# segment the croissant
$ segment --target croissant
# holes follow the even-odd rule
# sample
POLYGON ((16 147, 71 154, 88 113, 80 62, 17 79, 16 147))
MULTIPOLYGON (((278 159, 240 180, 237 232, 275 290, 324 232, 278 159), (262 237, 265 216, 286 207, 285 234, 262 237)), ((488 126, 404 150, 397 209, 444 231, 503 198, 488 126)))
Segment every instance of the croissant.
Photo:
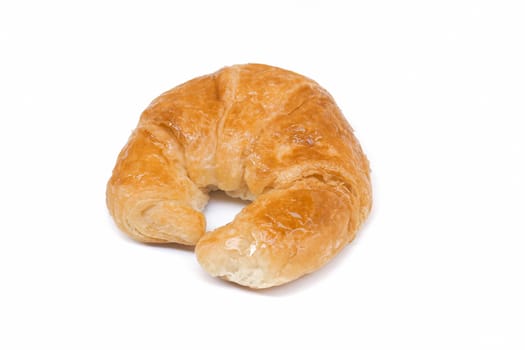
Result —
POLYGON ((162 94, 149 105, 119 156, 107 187, 107 206, 118 227, 138 241, 160 243, 172 242, 195 246, 197 260, 209 274, 252 288, 265 288, 286 283, 320 268, 352 240, 371 209, 372 197, 368 161, 350 127, 329 93, 312 80, 293 72, 261 64, 247 64, 224 68, 212 74, 196 78, 162 94), (229 224, 207 233, 203 210, 208 200, 208 192, 221 189, 230 196, 252 201, 229 224))

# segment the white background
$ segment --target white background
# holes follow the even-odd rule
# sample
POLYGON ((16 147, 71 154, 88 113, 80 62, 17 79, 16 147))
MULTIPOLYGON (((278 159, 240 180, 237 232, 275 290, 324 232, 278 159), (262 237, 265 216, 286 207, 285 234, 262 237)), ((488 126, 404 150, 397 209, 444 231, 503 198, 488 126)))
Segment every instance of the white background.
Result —
MULTIPOLYGON (((0 1, 0 225, 0 349, 224 349, 525 349, 525 14, 523 1, 308 1, 212 2, 14 1, 0 1), (373 168, 374 210, 356 240, 324 269, 289 285, 257 293, 207 277, 189 249, 150 246, 133 242, 115 228, 105 206, 105 186, 118 154, 146 105, 158 94, 193 77, 212 72, 228 64, 258 62, 294 70, 316 80, 331 92, 354 128, 373 168)), ((215 199, 206 213, 212 227, 229 221, 242 204, 215 199)))

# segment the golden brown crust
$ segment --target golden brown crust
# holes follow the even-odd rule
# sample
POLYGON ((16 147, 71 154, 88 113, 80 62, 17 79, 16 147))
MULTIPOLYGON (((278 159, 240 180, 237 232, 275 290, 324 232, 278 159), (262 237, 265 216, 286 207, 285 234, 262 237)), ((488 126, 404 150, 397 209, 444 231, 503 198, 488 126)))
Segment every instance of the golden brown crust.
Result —
POLYGON ((110 211, 119 227, 137 240, 149 242, 177 242, 196 246, 197 259, 209 273, 253 288, 263 288, 288 282, 321 267, 349 242, 370 211, 372 201, 368 162, 352 130, 330 95, 315 82, 293 72, 258 64, 249 64, 225 68, 213 74, 194 79, 163 94, 153 101, 142 115, 138 126, 120 155, 107 189, 107 201, 110 211), (205 235, 205 222, 201 212, 208 199, 207 192, 211 189, 220 189, 233 196, 254 200, 231 223, 205 235))

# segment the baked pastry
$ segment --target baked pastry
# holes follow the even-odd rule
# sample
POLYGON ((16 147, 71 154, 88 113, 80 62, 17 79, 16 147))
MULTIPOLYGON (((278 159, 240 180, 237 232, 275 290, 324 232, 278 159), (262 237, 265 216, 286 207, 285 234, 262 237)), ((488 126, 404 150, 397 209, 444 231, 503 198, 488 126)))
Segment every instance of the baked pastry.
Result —
POLYGON ((372 199, 368 162, 352 130, 331 96, 314 81, 293 72, 261 64, 247 64, 223 68, 215 73, 194 79, 166 92, 154 100, 143 113, 127 144, 121 152, 107 187, 107 206, 119 228, 139 241, 160 243, 172 242, 195 246, 198 261, 209 274, 253 288, 264 288, 282 284, 320 268, 350 242, 370 211, 372 199), (231 196, 254 201, 242 210, 232 222, 211 232, 205 233, 205 219, 201 211, 206 206, 209 191, 222 190, 231 196))

